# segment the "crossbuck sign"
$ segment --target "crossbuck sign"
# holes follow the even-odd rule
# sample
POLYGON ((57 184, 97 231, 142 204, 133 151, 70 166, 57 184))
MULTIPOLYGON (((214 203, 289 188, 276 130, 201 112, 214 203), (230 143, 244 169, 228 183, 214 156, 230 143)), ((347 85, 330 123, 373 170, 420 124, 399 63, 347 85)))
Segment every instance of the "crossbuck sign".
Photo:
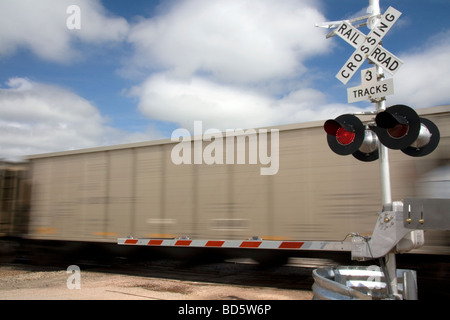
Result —
POLYGON ((336 34, 357 49, 356 50, 341 69, 336 76, 343 84, 347 83, 367 59, 381 67, 392 75, 400 68, 403 63, 401 60, 382 47, 381 41, 386 34, 401 16, 401 12, 391 7, 389 7, 385 13, 367 36, 349 23, 345 21, 337 28, 336 34))

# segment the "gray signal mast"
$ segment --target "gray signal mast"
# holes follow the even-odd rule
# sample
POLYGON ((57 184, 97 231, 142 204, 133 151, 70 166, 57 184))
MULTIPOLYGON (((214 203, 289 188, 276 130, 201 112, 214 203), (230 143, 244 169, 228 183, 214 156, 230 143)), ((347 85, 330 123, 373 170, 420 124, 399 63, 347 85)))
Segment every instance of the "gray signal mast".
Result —
MULTIPOLYGON (((317 27, 332 29, 326 36, 327 39, 337 35, 336 30, 344 21, 354 26, 355 28, 359 28, 365 26, 372 30, 380 20, 381 16, 381 12, 379 0, 369 0, 369 6, 367 10, 368 15, 347 20, 336 21, 320 23, 316 24, 317 27)), ((380 163, 380 175, 383 211, 388 210, 392 210, 392 202, 390 176, 389 157, 388 148, 382 144, 378 142, 379 157, 380 163)), ((390 287, 393 295, 397 295, 396 259, 395 258, 395 253, 391 252, 385 257, 386 270, 389 275, 390 283, 388 284, 390 287)), ((386 110, 386 99, 384 98, 374 100, 376 107, 376 112, 381 112, 386 110)), ((384 79, 384 73, 382 67, 376 64, 376 75, 377 81, 384 79)))

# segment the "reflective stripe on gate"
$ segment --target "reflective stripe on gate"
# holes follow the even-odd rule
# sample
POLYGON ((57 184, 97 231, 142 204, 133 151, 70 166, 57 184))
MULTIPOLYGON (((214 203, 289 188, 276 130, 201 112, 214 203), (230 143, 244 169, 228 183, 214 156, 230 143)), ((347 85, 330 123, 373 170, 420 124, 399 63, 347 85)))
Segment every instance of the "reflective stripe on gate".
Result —
POLYGON ((260 249, 273 249, 296 250, 315 250, 338 251, 351 251, 351 242, 315 241, 285 241, 263 240, 201 240, 179 239, 145 239, 119 238, 117 242, 120 245, 156 246, 167 247, 193 247, 198 248, 202 247, 209 248, 237 248, 260 249))

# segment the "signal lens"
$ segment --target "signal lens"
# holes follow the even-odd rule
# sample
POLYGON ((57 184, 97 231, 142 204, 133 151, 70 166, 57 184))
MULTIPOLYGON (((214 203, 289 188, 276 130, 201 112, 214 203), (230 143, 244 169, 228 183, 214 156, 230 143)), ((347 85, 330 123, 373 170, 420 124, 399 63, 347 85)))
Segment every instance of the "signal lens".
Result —
POLYGON ((342 127, 341 127, 337 130, 336 134, 336 138, 338 142, 342 145, 348 145, 352 143, 354 141, 355 137, 355 133, 346 130, 342 127))
POLYGON ((403 137, 408 133, 409 129, 409 125, 405 124, 398 124, 394 126, 394 127, 387 130, 388 133, 392 138, 399 139, 403 137))

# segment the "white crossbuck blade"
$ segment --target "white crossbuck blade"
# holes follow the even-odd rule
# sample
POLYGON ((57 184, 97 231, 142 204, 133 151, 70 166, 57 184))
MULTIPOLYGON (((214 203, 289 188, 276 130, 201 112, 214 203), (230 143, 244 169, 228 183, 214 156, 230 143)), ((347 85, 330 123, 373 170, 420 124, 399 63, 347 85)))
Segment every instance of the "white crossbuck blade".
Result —
POLYGON ((391 7, 389 7, 385 13, 367 36, 347 22, 342 22, 335 32, 335 33, 357 49, 355 51, 337 74, 336 76, 344 85, 348 82, 365 61, 367 59, 375 63, 393 75, 400 68, 403 63, 401 60, 382 47, 380 43, 383 38, 401 16, 401 12, 391 7))

